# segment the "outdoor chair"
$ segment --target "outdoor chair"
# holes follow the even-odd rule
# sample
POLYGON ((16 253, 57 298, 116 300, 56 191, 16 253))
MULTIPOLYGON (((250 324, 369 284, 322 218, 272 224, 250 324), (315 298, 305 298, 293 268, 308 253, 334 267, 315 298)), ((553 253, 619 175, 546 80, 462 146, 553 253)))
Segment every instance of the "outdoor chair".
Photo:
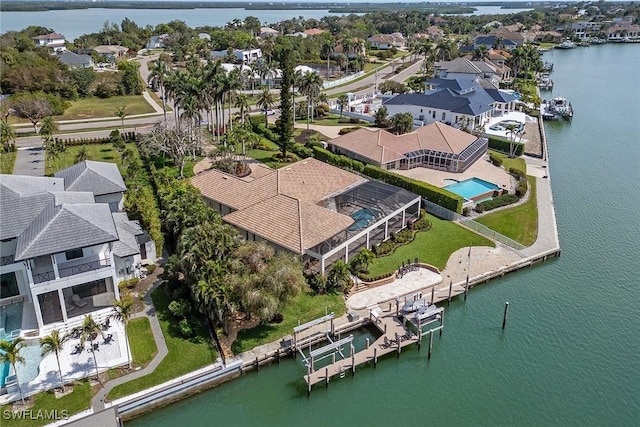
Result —
POLYGON ((110 327, 110 320, 109 318, 101 325, 101 329, 104 331, 108 330, 110 327))
POLYGON ((73 352, 71 353, 74 354, 78 354, 82 353, 83 349, 83 346, 80 344, 76 344, 73 352))
POLYGON ((95 351, 99 351, 99 345, 98 343, 94 343, 93 346, 92 350, 95 352, 95 351))
POLYGON ((103 344, 110 344, 113 340, 113 336, 112 334, 108 334, 105 338, 103 344))
POLYGON ((79 295, 75 294, 73 294, 72 297, 72 301, 73 303, 76 307, 81 308, 87 305, 87 302, 82 300, 79 295))

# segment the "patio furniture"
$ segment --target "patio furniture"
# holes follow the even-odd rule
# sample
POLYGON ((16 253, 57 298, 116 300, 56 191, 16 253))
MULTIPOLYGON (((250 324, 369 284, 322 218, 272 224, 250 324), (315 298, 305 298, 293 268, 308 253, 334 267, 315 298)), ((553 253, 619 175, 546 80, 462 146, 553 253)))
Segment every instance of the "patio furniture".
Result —
POLYGON ((110 318, 107 318, 105 322, 101 325, 101 329, 104 331, 108 330, 110 327, 110 318))
POLYGON ((76 344, 73 352, 71 353, 74 354, 78 354, 82 353, 83 349, 84 349, 82 345, 82 344, 78 343, 80 344, 76 344))
POLYGON ((112 334, 108 334, 105 338, 103 344, 110 344, 113 340, 113 336, 112 334))
POLYGON ((92 349, 92 351, 99 351, 99 345, 98 343, 94 343, 92 349))
POLYGON ((87 305, 87 302, 81 299, 79 295, 75 294, 73 294, 72 297, 72 301, 75 306, 79 308, 81 308, 87 305))

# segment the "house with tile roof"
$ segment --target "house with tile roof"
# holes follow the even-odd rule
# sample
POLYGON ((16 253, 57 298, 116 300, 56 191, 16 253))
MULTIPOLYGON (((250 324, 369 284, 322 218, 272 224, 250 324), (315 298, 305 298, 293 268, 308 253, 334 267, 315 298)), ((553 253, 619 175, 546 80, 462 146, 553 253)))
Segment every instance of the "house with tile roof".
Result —
POLYGON ((395 135, 385 130, 380 129, 372 130, 365 128, 338 137, 328 142, 330 149, 335 152, 357 160, 389 170, 399 169, 403 170, 422 167, 456 173, 462 173, 487 152, 488 140, 459 130, 439 122, 435 122, 414 131, 400 135, 395 135))
POLYGON ((61 52, 66 50, 65 43, 65 36, 57 33, 49 33, 51 34, 41 35, 32 38, 33 41, 36 47, 45 47, 53 49, 56 52, 61 52))
MULTIPOLYGON (((112 212, 109 202, 100 202, 99 194, 110 194, 113 188, 105 188, 114 177, 109 169, 103 168, 109 180, 83 177, 81 172, 75 180, 67 181, 67 177, 39 177, 12 175, 0 175, 0 216, 2 223, 0 230, 0 336, 41 336, 56 328, 66 332, 80 324, 87 313, 99 318, 111 315, 113 300, 119 298, 118 282, 135 277, 139 273, 142 262, 141 248, 154 250, 146 261, 155 262, 155 248, 143 240, 146 234, 137 222, 129 220, 126 213, 112 212)), ((94 170, 100 170, 100 166, 92 165, 94 170)))
POLYGON ((406 40, 404 36, 400 33, 394 33, 390 34, 378 34, 368 38, 368 42, 376 49, 387 50, 393 47, 402 49, 406 47, 406 40))
POLYGON ((333 262, 340 258, 346 262, 363 247, 369 248, 388 239, 392 234, 406 227, 407 221, 418 216, 420 208, 420 196, 387 184, 372 181, 312 158, 308 158, 275 171, 261 164, 251 164, 251 175, 241 178, 213 169, 202 172, 191 179, 192 184, 199 189, 206 204, 221 214, 223 221, 234 226, 246 241, 266 241, 280 251, 287 251, 302 257, 305 267, 311 271, 326 273, 333 262))

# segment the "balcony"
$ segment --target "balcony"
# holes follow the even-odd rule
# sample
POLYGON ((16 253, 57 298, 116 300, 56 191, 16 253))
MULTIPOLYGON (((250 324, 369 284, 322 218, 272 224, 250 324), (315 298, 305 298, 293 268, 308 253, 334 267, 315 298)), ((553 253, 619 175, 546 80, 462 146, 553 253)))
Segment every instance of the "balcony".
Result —
MULTIPOLYGON (((59 271, 59 278, 69 277, 75 275, 98 270, 111 266, 111 262, 109 258, 105 259, 96 259, 89 262, 70 264, 72 263, 59 264, 58 273, 59 271)), ((34 270, 32 274, 34 284, 37 284, 57 279, 53 269, 47 269, 44 271, 34 270)))
POLYGON ((12 253, 12 255, 9 255, 0 257, 0 266, 2 266, 12 264, 15 262, 15 257, 12 253))

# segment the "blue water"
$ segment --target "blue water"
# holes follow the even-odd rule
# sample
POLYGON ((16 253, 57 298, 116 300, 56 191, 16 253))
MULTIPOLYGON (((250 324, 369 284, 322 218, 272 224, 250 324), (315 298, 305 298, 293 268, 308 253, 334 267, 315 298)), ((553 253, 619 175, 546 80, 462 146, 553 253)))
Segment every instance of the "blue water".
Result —
MULTIPOLYGON (((42 361, 41 348, 39 344, 30 344, 24 346, 20 352, 20 354, 25 360, 24 364, 19 363, 16 365, 18 376, 18 380, 21 385, 27 384, 35 379, 38 375, 40 362, 42 361)), ((0 387, 4 387, 6 378, 10 370, 10 364, 6 361, 0 368, 0 387)))
POLYGON ((499 190, 500 187, 490 182, 474 177, 475 178, 468 179, 455 184, 451 184, 444 187, 447 190, 463 197, 467 199, 471 199, 476 196, 495 190, 499 190))
POLYGON ((376 217, 380 216, 380 212, 374 209, 363 208, 350 216, 356 221, 349 227, 349 231, 355 231, 363 229, 367 227, 376 217))

